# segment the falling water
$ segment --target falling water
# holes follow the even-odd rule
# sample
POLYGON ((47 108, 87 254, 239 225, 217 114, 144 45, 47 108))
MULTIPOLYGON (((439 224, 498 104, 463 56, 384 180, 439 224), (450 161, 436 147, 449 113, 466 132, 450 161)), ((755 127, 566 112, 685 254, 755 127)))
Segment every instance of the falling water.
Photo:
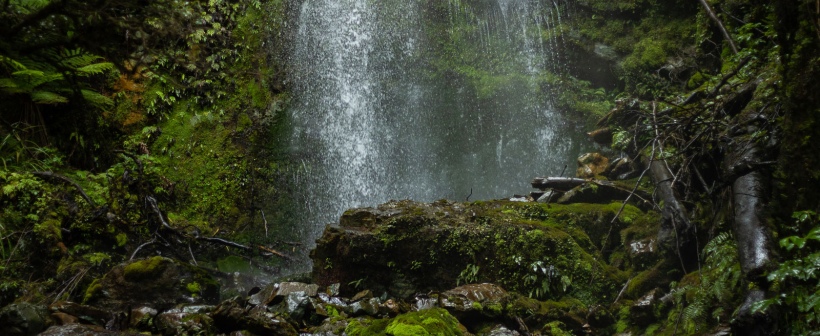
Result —
POLYGON ((295 102, 290 112, 292 123, 291 152, 304 163, 294 199, 301 211, 297 235, 312 243, 328 223, 332 223, 347 208, 376 205, 391 199, 410 199, 428 201, 445 198, 454 200, 503 198, 528 191, 531 177, 557 173, 577 156, 581 142, 574 136, 575 132, 551 106, 552 99, 544 93, 545 77, 560 66, 556 38, 544 32, 557 29, 558 7, 551 2, 531 0, 436 1, 428 0, 304 0, 298 10, 296 45, 291 60, 295 102))

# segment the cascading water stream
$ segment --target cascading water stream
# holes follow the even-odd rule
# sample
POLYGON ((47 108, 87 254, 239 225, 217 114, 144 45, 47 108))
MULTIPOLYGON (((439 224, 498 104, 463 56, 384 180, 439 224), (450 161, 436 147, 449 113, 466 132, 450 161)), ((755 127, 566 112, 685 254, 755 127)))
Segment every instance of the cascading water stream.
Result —
MULTIPOLYGON (((307 243, 299 261, 307 261, 307 252, 326 224, 335 222, 343 211, 352 207, 377 205, 391 199, 410 199, 428 201, 445 198, 455 200, 500 198, 529 191, 529 180, 536 175, 556 174, 577 156, 581 142, 552 106, 543 89, 545 76, 559 66, 554 33, 546 37, 544 31, 556 31, 558 8, 551 2, 524 0, 469 1, 391 0, 304 0, 299 8, 295 48, 290 60, 295 102, 290 111, 292 123, 291 152, 304 162, 294 198, 299 208, 298 236, 307 243)), ((306 262, 293 271, 305 271, 310 264, 306 262)))

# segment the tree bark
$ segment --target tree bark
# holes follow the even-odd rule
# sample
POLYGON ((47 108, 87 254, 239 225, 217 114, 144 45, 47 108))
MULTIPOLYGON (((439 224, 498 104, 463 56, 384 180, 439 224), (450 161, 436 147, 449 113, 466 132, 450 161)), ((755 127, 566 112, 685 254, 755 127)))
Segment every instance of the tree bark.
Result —
POLYGON ((683 267, 692 262, 692 252, 696 252, 692 245, 694 234, 694 228, 689 218, 688 212, 680 201, 678 196, 673 187, 673 183, 674 177, 670 171, 665 160, 659 159, 653 159, 648 164, 652 179, 656 187, 656 192, 662 203, 661 214, 662 212, 662 220, 658 235, 659 244, 679 256, 683 267))

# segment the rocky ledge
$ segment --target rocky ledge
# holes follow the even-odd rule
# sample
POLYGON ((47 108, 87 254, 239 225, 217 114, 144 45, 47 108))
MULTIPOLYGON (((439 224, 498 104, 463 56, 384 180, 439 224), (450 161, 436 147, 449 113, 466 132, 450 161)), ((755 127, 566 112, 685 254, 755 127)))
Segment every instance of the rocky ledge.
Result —
POLYGON ((373 208, 348 210, 337 225, 328 226, 312 254, 314 266, 310 282, 278 282, 255 288, 238 296, 218 299, 219 283, 208 270, 158 256, 119 265, 87 288, 84 303, 58 302, 46 307, 21 302, 0 310, 0 331, 5 335, 74 335, 126 335, 135 333, 205 335, 519 335, 614 334, 624 323, 650 323, 662 313, 669 270, 654 244, 659 214, 616 202, 608 204, 546 204, 530 202, 493 201, 464 203, 441 201, 430 204, 396 200, 373 208))

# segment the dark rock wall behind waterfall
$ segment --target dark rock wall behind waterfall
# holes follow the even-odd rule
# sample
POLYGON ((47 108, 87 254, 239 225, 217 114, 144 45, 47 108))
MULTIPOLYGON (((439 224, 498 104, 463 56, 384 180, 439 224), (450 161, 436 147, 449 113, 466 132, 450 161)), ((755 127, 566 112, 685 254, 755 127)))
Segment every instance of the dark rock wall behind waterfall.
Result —
POLYGON ((346 208, 379 204, 390 199, 410 199, 429 201, 445 198, 454 200, 502 198, 529 191, 528 181, 534 176, 560 173, 565 164, 572 164, 586 140, 577 138, 578 131, 555 110, 545 89, 547 76, 561 67, 559 34, 560 8, 557 4, 518 0, 479 1, 426 1, 307 0, 290 6, 294 44, 289 57, 289 81, 295 93, 288 116, 291 122, 290 150, 302 165, 292 181, 298 191, 294 198, 299 218, 295 229, 308 249, 327 223, 334 222, 346 208))

